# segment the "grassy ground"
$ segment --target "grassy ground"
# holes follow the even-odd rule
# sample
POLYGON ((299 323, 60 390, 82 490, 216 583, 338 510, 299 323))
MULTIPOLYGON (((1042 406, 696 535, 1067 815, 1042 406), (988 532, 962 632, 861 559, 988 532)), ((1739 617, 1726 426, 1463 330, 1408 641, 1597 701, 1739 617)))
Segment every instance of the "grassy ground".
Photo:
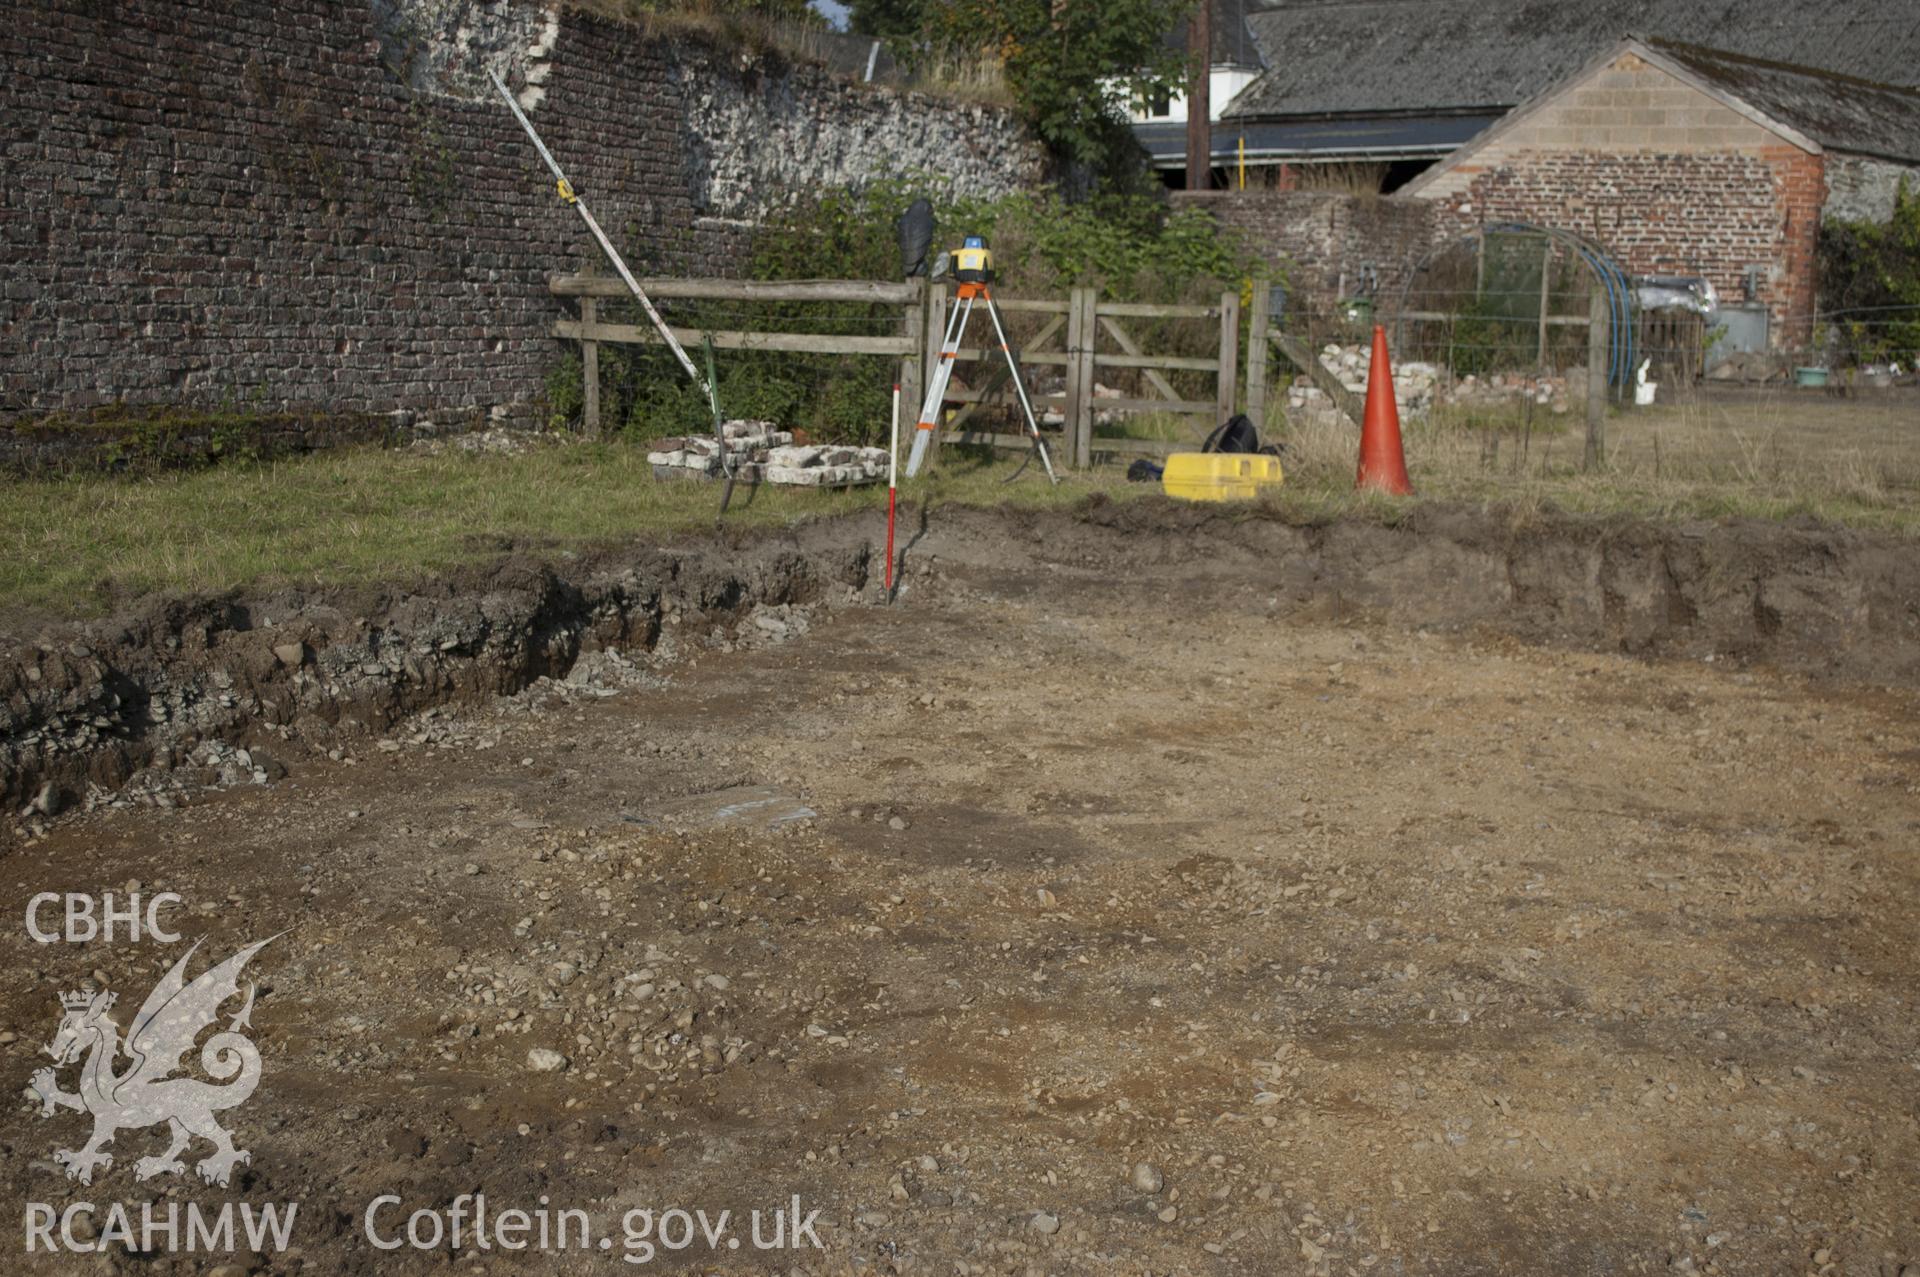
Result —
MULTIPOLYGON (((278 463, 230 466, 132 479, 99 477, 4 482, 0 512, 0 603, 37 612, 96 614, 130 595, 153 590, 212 591, 248 584, 349 582, 406 577, 497 554, 510 539, 560 547, 713 527, 720 489, 704 484, 655 482, 642 451, 624 446, 562 443, 513 455, 352 449, 278 463)), ((1117 474, 1049 489, 1036 467, 1012 486, 1001 485, 1014 463, 984 464, 952 456, 933 480, 914 488, 930 500, 982 504, 1066 504, 1117 474)), ((837 492, 768 488, 736 490, 728 525, 767 526, 885 506, 884 487, 837 492)))
MULTIPOLYGON (((516 455, 347 450, 292 461, 142 477, 12 481, 0 485, 0 605, 34 614, 97 614, 136 594, 154 590, 200 592, 250 585, 403 579, 495 555, 510 541, 562 548, 710 528, 718 492, 707 485, 655 483, 640 451, 618 445, 553 444, 516 455)), ((1445 415, 1404 426, 1417 498, 1650 517, 1809 516, 1849 525, 1920 535, 1920 406, 1903 399, 1841 400, 1777 393, 1733 395, 1614 417, 1608 424, 1609 466, 1595 474, 1581 472, 1581 430, 1573 417, 1539 416, 1530 434, 1516 417, 1445 415)), ((1356 439, 1350 426, 1271 427, 1287 444, 1288 484, 1270 499, 1301 519, 1356 512, 1387 518, 1406 503, 1352 491, 1356 439)), ((1098 491, 1122 498, 1156 490, 1124 482, 1120 467, 1104 467, 1049 489, 1035 469, 1006 486, 1015 461, 988 463, 950 452, 932 479, 908 487, 910 497, 965 504, 1067 505, 1098 491)), ((769 489, 737 492, 730 525, 766 526, 884 506, 883 488, 831 493, 769 489)), ((1136 437, 1157 437, 1172 426, 1141 419, 1128 429, 1136 437)), ((1184 425, 1164 437, 1186 439, 1184 425)))

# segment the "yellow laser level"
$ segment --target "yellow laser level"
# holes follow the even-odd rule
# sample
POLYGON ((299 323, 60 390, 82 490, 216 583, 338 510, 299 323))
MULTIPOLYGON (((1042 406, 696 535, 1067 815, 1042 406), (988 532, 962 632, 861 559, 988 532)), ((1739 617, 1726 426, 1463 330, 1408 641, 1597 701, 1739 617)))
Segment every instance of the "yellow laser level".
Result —
POLYGON ((943 255, 957 285, 938 356, 931 363, 929 379, 906 469, 908 477, 917 476, 927 456, 930 442, 944 410, 946 394, 964 339, 966 326, 977 302, 984 303, 1022 411, 1028 434, 1051 482, 1058 482, 1015 356, 991 293, 991 256, 983 236, 967 235, 960 246, 943 255))
POLYGON ((990 283, 992 279, 991 255, 983 236, 971 235, 965 237, 961 246, 951 252, 955 281, 962 283, 990 283))

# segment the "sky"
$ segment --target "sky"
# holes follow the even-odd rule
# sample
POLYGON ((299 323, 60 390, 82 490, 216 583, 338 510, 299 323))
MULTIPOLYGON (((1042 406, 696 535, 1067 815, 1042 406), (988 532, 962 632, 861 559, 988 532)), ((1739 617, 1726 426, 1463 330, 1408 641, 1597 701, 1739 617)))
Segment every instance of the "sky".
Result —
POLYGON ((834 0, 810 0, 810 7, 825 16, 836 30, 846 30, 848 15, 845 5, 834 0))

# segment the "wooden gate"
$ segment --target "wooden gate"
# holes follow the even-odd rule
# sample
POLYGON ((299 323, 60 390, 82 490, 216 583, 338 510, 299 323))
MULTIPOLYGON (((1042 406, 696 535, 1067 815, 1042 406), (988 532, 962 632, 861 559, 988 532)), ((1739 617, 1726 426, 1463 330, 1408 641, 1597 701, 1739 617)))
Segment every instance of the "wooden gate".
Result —
MULTIPOLYGON (((1063 300, 994 297, 998 308, 1005 314, 1040 314, 1048 317, 1034 336, 1014 346, 1022 368, 1056 367, 1064 370, 1064 389, 1057 393, 1031 396, 1035 409, 1061 419, 1067 447, 1061 449, 1065 463, 1084 468, 1101 454, 1162 454, 1188 447, 1235 410, 1238 391, 1239 296, 1227 291, 1213 307, 1100 301, 1094 288, 1076 288, 1063 300), (1215 320, 1219 334, 1216 352, 1203 357, 1145 353, 1128 328, 1137 319, 1215 320), (1103 437, 1094 433, 1096 413, 1167 413, 1195 418, 1192 442, 1103 437), (1095 396, 1096 379, 1100 369, 1139 370, 1148 390, 1138 397, 1095 396), (1212 373, 1215 395, 1210 399, 1184 399, 1164 374, 1176 370, 1212 373)), ((1000 353, 990 345, 963 345, 957 359, 987 363, 987 372, 976 389, 949 388, 946 401, 963 405, 945 424, 940 437, 945 441, 1023 450, 1031 446, 1025 435, 966 428, 983 404, 1014 405, 1014 399, 1000 353)), ((953 299, 943 287, 931 291, 925 332, 927 367, 936 359, 953 299)), ((992 330, 977 308, 968 337, 992 330)))

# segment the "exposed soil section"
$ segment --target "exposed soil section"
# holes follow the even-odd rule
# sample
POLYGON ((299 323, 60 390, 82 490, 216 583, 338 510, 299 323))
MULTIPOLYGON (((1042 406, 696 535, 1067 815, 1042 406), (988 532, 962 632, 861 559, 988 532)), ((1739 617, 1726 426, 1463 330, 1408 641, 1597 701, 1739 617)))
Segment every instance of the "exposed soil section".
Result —
MULTIPOLYGON (((153 603, 120 618, 0 641, 0 797, 32 830, 54 811, 105 796, 141 769, 187 764, 202 740, 250 748, 242 770, 276 774, 290 759, 434 706, 515 691, 541 676, 564 677, 584 654, 651 652, 667 616, 697 617, 732 631, 758 608, 852 600, 878 577, 877 523, 872 518, 815 524, 793 532, 565 557, 518 554, 416 589, 301 591, 153 603)), ((1145 575, 1258 582, 1285 615, 1370 616, 1445 630, 1484 625, 1515 636, 1605 650, 1724 659, 1902 687, 1920 682, 1920 557, 1907 539, 1755 522, 1668 525, 1512 515, 1464 508, 1422 507, 1394 526, 1358 519, 1298 526, 1260 508, 1226 511, 1146 500, 1093 504, 1071 514, 934 511, 906 553, 909 575, 946 560, 1024 570, 1034 591, 1062 569, 1101 571, 1114 582, 1145 575)))
POLYGON ((142 768, 163 770, 194 761, 194 746, 208 740, 249 747, 248 769, 276 778, 293 759, 387 727, 414 712, 518 691, 541 677, 565 677, 585 655, 604 651, 650 653, 668 620, 704 618, 732 626, 758 609, 851 598, 865 583, 872 553, 855 530, 827 526, 805 539, 769 539, 747 544, 556 559, 522 553, 413 589, 285 591, 254 597, 154 601, 131 615, 0 644, 0 793, 13 808, 31 803, 28 819, 109 794, 142 768))
MULTIPOLYGON (((85 1138, 85 1119, 20 1103, 0 1118, 0 1199, 16 1219, 25 1201, 299 1201, 298 1255, 262 1258, 269 1272, 438 1272, 449 1257, 374 1250, 361 1226, 368 1201, 394 1192, 411 1211, 484 1190, 493 1209, 577 1206, 617 1239, 628 1209, 819 1207, 819 1252, 661 1252, 654 1266, 675 1272, 1200 1274, 1806 1272, 1895 1277, 1920 1260, 1920 869, 1920 706, 1912 689, 1810 679, 1756 662, 1851 674, 1875 651, 1911 674, 1910 622, 1869 582, 1827 654, 1752 607, 1827 562, 1841 579, 1891 548, 1782 529, 1741 544, 1718 532, 1320 528, 1115 508, 1072 519, 936 518, 897 605, 815 610, 805 639, 719 650, 691 608, 660 626, 680 659, 610 696, 561 681, 404 720, 382 739, 349 735, 278 783, 66 819, 0 865, 0 1074, 24 1083, 59 1018, 58 992, 95 975, 134 1007, 183 944, 33 945, 19 926, 35 891, 179 891, 175 921, 210 962, 270 934, 251 1023, 265 1064, 259 1093, 224 1118, 251 1157, 226 1191, 130 1171, 165 1135, 124 1133, 93 1186, 68 1182, 50 1155, 85 1138), (746 784, 786 790, 820 814, 767 831, 663 824, 688 795, 746 784), (1545 556, 1592 567, 1564 580, 1652 582, 1576 607, 1545 556), (1641 659, 1620 645, 1757 662, 1641 659), (1505 625, 1570 644, 1521 644, 1485 623, 1505 625)), ((612 1252, 455 1255, 455 1272, 614 1272, 612 1252)), ((208 1257, 118 1256, 109 1265, 140 1274, 203 1272, 208 1257)), ((36 1256, 27 1271, 73 1272, 74 1258, 36 1256)), ((802 553, 811 531, 752 554, 802 553)))

